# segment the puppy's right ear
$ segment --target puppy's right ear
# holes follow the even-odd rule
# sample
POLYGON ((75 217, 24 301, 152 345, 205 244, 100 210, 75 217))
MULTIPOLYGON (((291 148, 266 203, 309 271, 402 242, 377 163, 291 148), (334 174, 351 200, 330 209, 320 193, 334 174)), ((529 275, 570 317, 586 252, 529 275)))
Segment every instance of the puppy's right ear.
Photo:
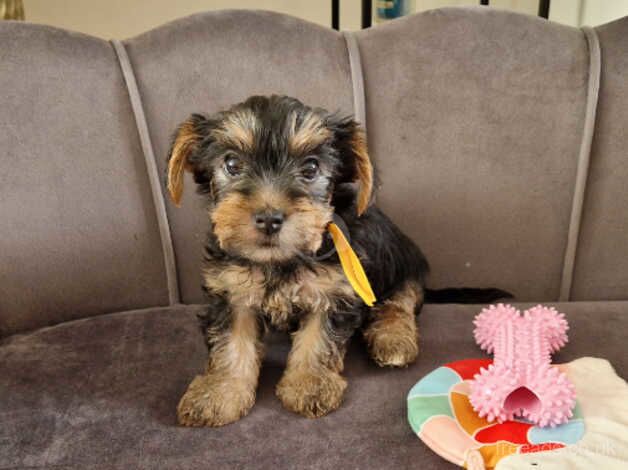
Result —
POLYGON ((184 170, 192 172, 195 165, 195 157, 199 150, 201 142, 208 132, 208 120, 205 116, 198 114, 192 114, 187 120, 181 123, 174 135, 168 156, 167 163, 166 185, 171 198, 176 205, 179 206, 183 191, 184 179, 184 170))

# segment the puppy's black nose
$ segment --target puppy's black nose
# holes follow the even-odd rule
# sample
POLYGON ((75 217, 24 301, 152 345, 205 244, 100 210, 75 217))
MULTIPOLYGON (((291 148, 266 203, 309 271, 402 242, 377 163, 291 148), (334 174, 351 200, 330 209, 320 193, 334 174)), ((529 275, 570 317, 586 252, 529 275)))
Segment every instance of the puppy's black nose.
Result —
POLYGON ((254 221, 256 228, 267 235, 271 235, 276 233, 280 231, 284 220, 284 214, 278 211, 266 211, 264 212, 260 212, 254 215, 254 221))

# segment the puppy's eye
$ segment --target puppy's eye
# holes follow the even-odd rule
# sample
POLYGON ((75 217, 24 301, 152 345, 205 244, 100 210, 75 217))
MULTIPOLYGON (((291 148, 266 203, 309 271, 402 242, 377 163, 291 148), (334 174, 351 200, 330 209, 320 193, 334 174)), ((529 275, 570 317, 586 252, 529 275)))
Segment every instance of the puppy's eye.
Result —
POLYGON ((242 173, 243 169, 243 164, 241 160, 237 155, 230 154, 225 157, 224 168, 227 173, 232 176, 237 176, 242 173))
POLYGON ((319 172, 319 164, 317 160, 313 158, 309 158, 311 159, 306 160, 301 170, 301 175, 306 181, 311 181, 315 179, 319 172))

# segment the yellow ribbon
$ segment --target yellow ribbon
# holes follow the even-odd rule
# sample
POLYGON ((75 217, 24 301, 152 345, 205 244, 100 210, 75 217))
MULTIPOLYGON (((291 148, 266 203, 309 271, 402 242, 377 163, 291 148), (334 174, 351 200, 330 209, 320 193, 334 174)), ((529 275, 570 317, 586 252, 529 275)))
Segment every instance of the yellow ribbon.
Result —
POLYGON ((346 238, 338 226, 333 222, 327 227, 330 233, 341 263, 344 273, 353 289, 368 306, 372 307, 376 299, 366 274, 357 256, 351 247, 346 238))

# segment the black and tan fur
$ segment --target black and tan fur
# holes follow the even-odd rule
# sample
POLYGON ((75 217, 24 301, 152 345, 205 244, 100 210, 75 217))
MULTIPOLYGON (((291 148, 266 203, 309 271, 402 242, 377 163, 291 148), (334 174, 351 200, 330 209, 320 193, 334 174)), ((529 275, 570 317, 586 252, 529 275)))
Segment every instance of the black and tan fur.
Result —
POLYGON ((354 120, 304 105, 296 99, 281 96, 254 97, 214 116, 192 115, 176 132, 168 159, 167 186, 176 205, 181 201, 184 170, 191 171, 201 193, 207 197, 210 228, 207 240, 203 285, 210 305, 200 319, 209 349, 207 371, 194 379, 178 405, 178 422, 191 426, 220 426, 241 418, 253 407, 263 349, 262 336, 269 327, 291 332, 293 345, 284 374, 277 386, 277 395, 286 408, 311 418, 324 415, 340 406, 347 383, 341 374, 347 341, 360 327, 373 358, 380 366, 404 366, 415 360, 419 352, 416 316, 424 300, 424 280, 429 267, 419 248, 371 203, 374 175, 362 129, 354 120), (349 229, 352 245, 361 260, 379 301, 373 308, 367 308, 348 284, 336 255, 320 261, 315 254, 327 250, 326 228, 334 212, 343 218, 349 229))

